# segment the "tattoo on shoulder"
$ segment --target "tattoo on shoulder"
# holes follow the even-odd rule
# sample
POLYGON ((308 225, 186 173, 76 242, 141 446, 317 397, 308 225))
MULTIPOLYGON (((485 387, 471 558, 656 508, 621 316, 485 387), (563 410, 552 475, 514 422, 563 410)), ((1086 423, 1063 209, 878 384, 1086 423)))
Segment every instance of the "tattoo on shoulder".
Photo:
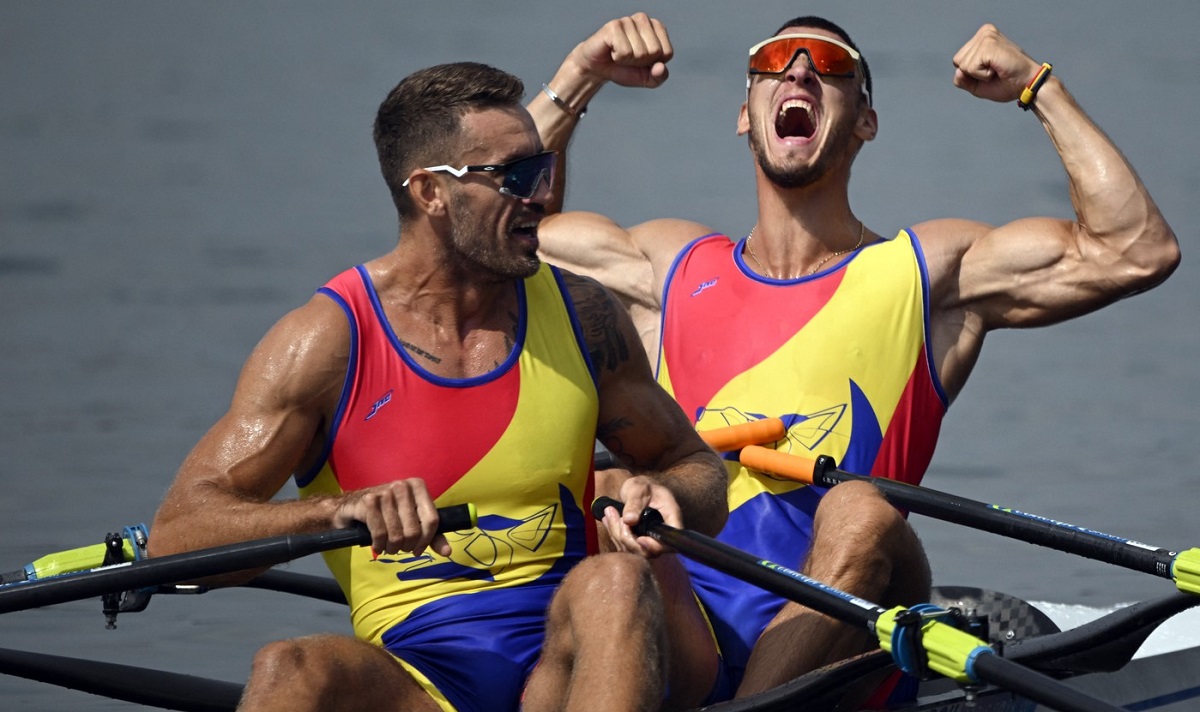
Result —
POLYGON ((414 354, 423 358, 438 365, 442 359, 407 341, 400 340, 401 345, 414 354))
POLYGON ((514 337, 519 327, 519 317, 517 313, 510 310, 507 314, 511 323, 511 329, 505 332, 504 337, 505 353, 510 354, 515 345, 514 337))
POLYGON ((567 274, 567 281, 581 325, 592 362, 598 368, 613 370, 630 359, 631 355, 626 336, 619 327, 618 314, 621 306, 610 292, 593 279, 567 274))

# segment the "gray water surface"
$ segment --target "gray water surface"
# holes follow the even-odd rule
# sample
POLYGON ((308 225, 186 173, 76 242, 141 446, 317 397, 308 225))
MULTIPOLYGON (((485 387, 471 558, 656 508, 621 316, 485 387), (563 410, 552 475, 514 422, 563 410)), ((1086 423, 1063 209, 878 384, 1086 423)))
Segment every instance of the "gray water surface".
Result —
MULTIPOLYGON (((267 327, 341 269, 386 251, 396 238, 395 214, 376 166, 369 130, 376 106, 398 79, 421 66, 466 58, 502 66, 536 90, 571 47, 610 17, 644 8, 666 21, 677 50, 670 81, 655 92, 608 87, 594 100, 572 146, 569 207, 602 211, 627 224, 655 217, 687 217, 742 236, 756 214, 749 151, 734 131, 747 48, 790 17, 817 11, 846 26, 873 64, 880 133, 861 153, 852 184, 853 207, 874 231, 887 234, 926 218, 958 216, 999 223, 1028 215, 1071 215, 1064 173, 1034 115, 975 99, 953 87, 951 57, 985 20, 994 22, 1039 60, 1044 58, 1135 165, 1184 245, 1184 265, 1160 288, 1064 326, 991 335, 971 382, 951 410, 926 485, 1169 547, 1197 546, 1200 367, 1200 274, 1193 260, 1200 212, 1195 116, 1200 115, 1196 5, 1188 0, 1155 3, 1085 2, 646 2, 265 3, 7 2, 0 3, 0 474, 0 570, 11 570, 45 553, 95 542, 128 523, 147 522, 186 452, 226 408, 240 364, 267 327)), ((145 613, 123 616, 116 631, 106 631, 95 600, 3 616, 0 647, 127 662, 241 681, 255 649, 268 640, 317 631, 348 632, 345 609, 257 591, 222 591, 199 598, 157 598, 145 613)), ((1028 599, 1104 605, 1168 593, 1169 582, 915 517, 940 582, 999 588, 1028 599)), ((6 710, 131 709, 128 705, 0 675, 0 697, 6 710)), ((320 562, 304 561, 294 569, 321 572, 320 562)))

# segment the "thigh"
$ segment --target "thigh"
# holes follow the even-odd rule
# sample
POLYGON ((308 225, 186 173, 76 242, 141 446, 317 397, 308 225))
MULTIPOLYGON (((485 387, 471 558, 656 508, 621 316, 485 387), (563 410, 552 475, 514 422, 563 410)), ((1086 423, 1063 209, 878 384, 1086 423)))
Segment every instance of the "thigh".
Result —
POLYGON ((573 569, 550 605, 543 653, 526 689, 526 709, 550 709, 555 704, 580 698, 603 702, 598 709, 641 709, 636 702, 652 699, 654 708, 689 709, 698 705, 711 689, 717 668, 716 645, 688 582, 687 574, 674 556, 662 556, 650 565, 631 553, 609 553, 589 558, 573 569), (596 688, 590 697, 578 694, 589 686, 596 688), (666 678, 666 702, 663 696, 664 673, 666 678))

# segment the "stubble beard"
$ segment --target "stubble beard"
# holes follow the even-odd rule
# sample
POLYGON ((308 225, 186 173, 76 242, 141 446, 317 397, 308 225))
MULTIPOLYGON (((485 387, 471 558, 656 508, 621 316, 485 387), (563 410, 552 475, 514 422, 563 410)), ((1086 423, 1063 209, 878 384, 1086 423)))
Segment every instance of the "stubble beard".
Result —
POLYGON ((835 159, 845 156, 849 150, 853 128, 845 124, 834 126, 813 163, 791 167, 780 167, 771 163, 766 150, 766 141, 761 133, 765 130, 760 124, 753 124, 749 136, 749 142, 757 164, 771 183, 782 188, 804 188, 816 182, 830 170, 835 159))
POLYGON ((489 225, 486 220, 481 220, 459 200, 452 204, 451 243, 458 258, 458 262, 465 267, 473 267, 472 271, 481 271, 500 279, 523 279, 533 276, 540 268, 540 259, 535 251, 532 255, 513 251, 505 252, 483 236, 496 233, 498 226, 494 223, 489 225))

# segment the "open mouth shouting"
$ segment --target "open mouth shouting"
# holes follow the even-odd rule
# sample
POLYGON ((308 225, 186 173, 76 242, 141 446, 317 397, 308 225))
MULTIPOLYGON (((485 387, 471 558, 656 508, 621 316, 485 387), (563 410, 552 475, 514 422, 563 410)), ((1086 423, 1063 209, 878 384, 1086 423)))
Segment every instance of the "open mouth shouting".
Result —
POLYGON ((537 244, 537 229, 541 219, 540 215, 535 217, 528 217, 522 220, 514 221, 509 230, 510 234, 515 238, 521 241, 528 241, 537 244))
POLYGON ((783 102, 776 115, 775 128, 778 137, 782 139, 796 138, 803 139, 809 139, 814 135, 816 127, 812 104, 802 99, 790 99, 783 102))

